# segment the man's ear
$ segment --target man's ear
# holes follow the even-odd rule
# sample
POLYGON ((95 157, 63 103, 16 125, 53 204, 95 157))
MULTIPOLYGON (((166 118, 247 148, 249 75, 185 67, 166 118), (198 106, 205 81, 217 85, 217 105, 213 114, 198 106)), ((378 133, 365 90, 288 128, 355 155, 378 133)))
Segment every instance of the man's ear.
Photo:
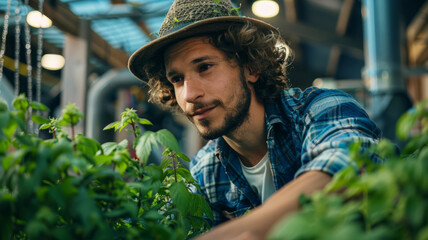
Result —
POLYGON ((258 81, 260 73, 252 73, 247 69, 246 68, 244 73, 246 78, 249 83, 256 83, 258 81))

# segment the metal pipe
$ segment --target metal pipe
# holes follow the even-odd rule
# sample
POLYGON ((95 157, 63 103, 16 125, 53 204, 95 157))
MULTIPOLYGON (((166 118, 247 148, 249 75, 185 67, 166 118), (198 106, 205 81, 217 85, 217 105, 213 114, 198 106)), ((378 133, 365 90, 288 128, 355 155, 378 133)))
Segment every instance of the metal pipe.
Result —
POLYGON ((100 141, 101 132, 102 132, 103 107, 108 96, 116 91, 121 88, 142 85, 143 83, 134 77, 127 69, 121 70, 117 70, 113 69, 108 72, 97 80, 90 87, 88 93, 88 100, 86 116, 86 136, 100 141))
POLYGON ((400 0, 362 0, 362 11, 364 34, 365 67, 363 71, 363 77, 371 95, 371 103, 370 112, 372 118, 383 132, 384 137, 397 141, 395 134, 395 126, 398 119, 412 104, 404 84, 404 73, 402 65, 401 50, 400 17, 400 0))

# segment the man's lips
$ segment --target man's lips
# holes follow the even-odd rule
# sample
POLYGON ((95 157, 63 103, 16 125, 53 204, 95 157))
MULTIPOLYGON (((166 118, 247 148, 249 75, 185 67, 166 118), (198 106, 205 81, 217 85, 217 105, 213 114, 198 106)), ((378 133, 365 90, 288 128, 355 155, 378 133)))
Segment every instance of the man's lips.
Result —
POLYGON ((192 117, 196 120, 200 120, 207 117, 212 111, 213 109, 214 111, 215 106, 206 108, 198 109, 191 114, 192 117))

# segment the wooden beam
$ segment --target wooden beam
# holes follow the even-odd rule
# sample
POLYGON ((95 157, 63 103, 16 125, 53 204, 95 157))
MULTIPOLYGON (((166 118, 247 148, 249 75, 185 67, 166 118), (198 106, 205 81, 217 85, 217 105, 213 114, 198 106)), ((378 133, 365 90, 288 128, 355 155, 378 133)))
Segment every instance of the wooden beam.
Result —
POLYGON ((420 10, 413 19, 411 23, 409 25, 406 32, 408 42, 409 40, 411 41, 415 40, 416 37, 422 30, 427 23, 428 13, 428 2, 425 2, 425 3, 421 8, 420 10))
MULTIPOLYGON (((73 13, 68 7, 67 5, 58 0, 53 0, 51 1, 44 1, 43 8, 43 14, 50 18, 55 26, 62 31, 70 34, 74 36, 80 36, 81 21, 78 16, 73 13)), ((119 49, 117 49, 112 46, 99 35, 91 29, 89 30, 90 48, 95 55, 112 66, 116 68, 125 68, 127 65, 128 56, 127 53, 119 49)), ((30 0, 29 5, 35 9, 38 9, 38 0, 30 0)))
POLYGON ((336 27, 336 33, 340 36, 344 36, 346 32, 351 14, 352 14, 352 10, 354 5, 355 0, 345 0, 340 11, 338 21, 336 27))
MULTIPOLYGON (((341 37, 345 36, 349 21, 352 11, 354 4, 354 0, 345 0, 340 11, 336 27, 336 34, 341 37)), ((341 50, 338 46, 333 46, 330 52, 329 63, 328 61, 327 70, 327 75, 330 76, 335 76, 337 71, 338 66, 340 57, 342 51, 341 50)))
POLYGON ((409 60, 411 64, 411 65, 416 66, 422 65, 426 62, 428 61, 428 45, 426 41, 415 41, 409 48, 409 60))
POLYGON ((426 2, 421 9, 416 15, 413 20, 410 24, 406 31, 408 46, 409 61, 410 65, 414 66, 421 65, 427 61, 428 61, 428 46, 427 42, 428 36, 428 2, 426 2))
POLYGON ((297 0, 284 0, 285 12, 285 14, 287 21, 296 22, 298 18, 297 12, 296 1, 297 0))
POLYGON ((154 33, 153 35, 153 33, 142 20, 138 20, 137 22, 136 20, 136 23, 149 39, 154 40, 156 37, 154 33))
MULTIPOLYGON (((62 54, 62 49, 58 48, 58 47, 51 43, 46 41, 47 40, 43 40, 43 44, 42 42, 43 47, 43 51, 44 53, 55 54, 62 54)), ((31 43, 33 46, 37 46, 38 42, 38 37, 34 35, 31 35, 31 43)))
MULTIPOLYGON (((406 31, 407 42, 408 50, 408 62, 410 67, 420 67, 418 66, 428 67, 428 46, 427 42, 428 34, 428 2, 424 2, 426 3, 421 7, 419 11, 414 17, 412 21, 409 25, 406 31)), ((418 102, 426 98, 428 94, 427 86, 424 82, 428 82, 428 79, 422 75, 416 76, 410 76, 407 80, 407 87, 409 94, 412 98, 413 102, 418 102)))
POLYGON ((348 52, 349 54, 358 58, 363 58, 363 44, 362 40, 360 40, 344 36, 340 36, 334 33, 315 27, 299 22, 294 22, 284 21, 280 22, 273 20, 269 20, 269 24, 270 23, 275 26, 279 26, 279 29, 284 36, 294 36, 299 37, 302 41, 306 41, 326 46, 333 46, 335 45, 339 47, 344 51, 348 52))

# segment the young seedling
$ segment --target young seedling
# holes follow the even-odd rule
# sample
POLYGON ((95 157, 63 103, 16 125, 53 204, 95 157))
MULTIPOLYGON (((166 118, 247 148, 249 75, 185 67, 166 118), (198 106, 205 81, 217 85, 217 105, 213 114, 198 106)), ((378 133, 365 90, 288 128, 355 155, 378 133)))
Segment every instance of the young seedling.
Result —
POLYGON ((83 114, 79 110, 75 104, 69 103, 71 104, 66 105, 64 109, 62 111, 62 116, 61 116, 59 121, 60 125, 65 126, 70 126, 71 130, 71 135, 73 143, 75 139, 75 127, 80 121, 83 117, 83 114))
MULTIPOLYGON (((106 130, 114 128, 115 131, 119 131, 120 133, 127 125, 131 125, 132 130, 129 131, 134 135, 134 141, 133 146, 134 146, 135 146, 135 142, 141 134, 141 130, 137 125, 137 124, 148 125, 152 125, 152 123, 148 120, 143 118, 139 118, 134 109, 130 108, 126 108, 124 112, 121 113, 121 119, 122 120, 111 123, 105 127, 104 128, 103 130, 106 130)), ((140 160, 137 155, 135 155, 135 159, 140 162, 140 160)), ((136 152, 135 147, 133 147, 133 151, 136 152)))

